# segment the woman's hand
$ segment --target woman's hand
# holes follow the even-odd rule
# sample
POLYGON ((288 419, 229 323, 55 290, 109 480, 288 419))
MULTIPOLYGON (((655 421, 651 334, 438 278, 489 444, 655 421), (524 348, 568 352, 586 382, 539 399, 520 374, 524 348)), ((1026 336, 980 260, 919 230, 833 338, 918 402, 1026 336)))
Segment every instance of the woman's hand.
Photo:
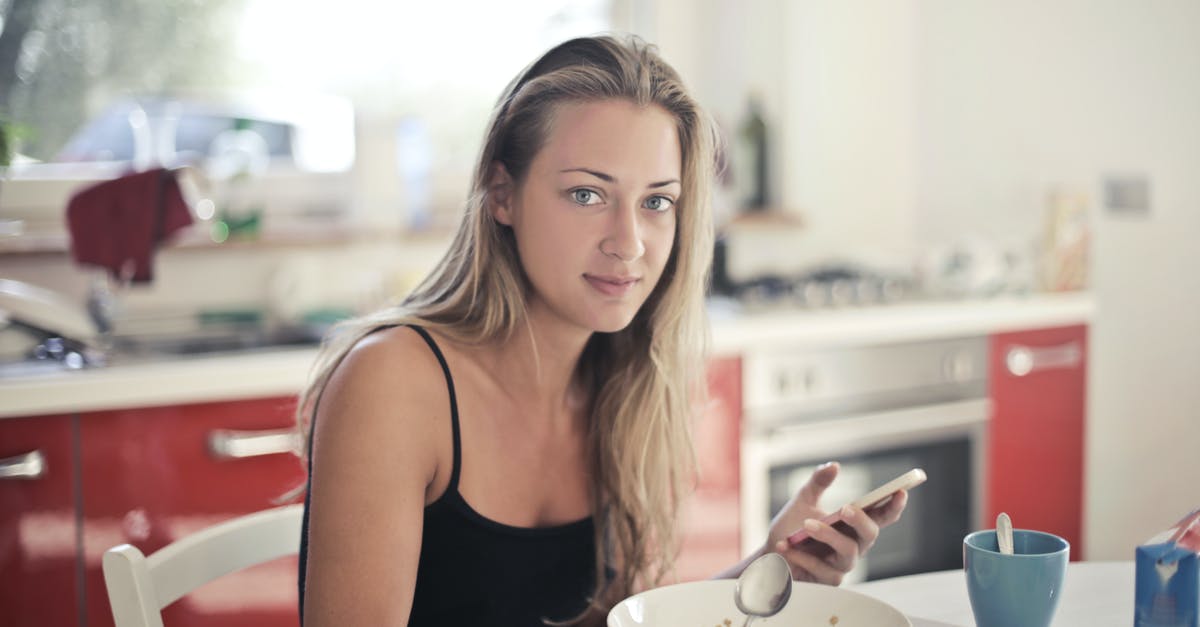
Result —
POLYGON ((836 478, 840 467, 837 463, 829 463, 818 468, 801 489, 784 507, 772 522, 764 550, 781 553, 789 562, 794 580, 816 582, 839 586, 844 577, 874 544, 881 529, 898 520, 907 502, 907 491, 899 491, 886 504, 867 513, 862 509, 848 506, 843 509, 842 518, 850 528, 842 531, 818 520, 828 514, 818 508, 819 498, 836 478), (813 539, 793 547, 785 538, 803 527, 813 539))

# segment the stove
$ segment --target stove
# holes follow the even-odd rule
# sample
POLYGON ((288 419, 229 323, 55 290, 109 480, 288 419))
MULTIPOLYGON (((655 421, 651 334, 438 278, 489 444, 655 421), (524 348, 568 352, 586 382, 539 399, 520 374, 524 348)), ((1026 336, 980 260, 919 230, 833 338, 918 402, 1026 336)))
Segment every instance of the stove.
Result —
POLYGON ((782 308, 803 309, 820 309, 883 305, 923 299, 924 295, 914 276, 874 270, 862 264, 846 262, 832 262, 810 267, 805 270, 789 274, 766 274, 743 280, 733 280, 727 272, 727 252, 722 239, 718 239, 714 252, 712 281, 709 295, 734 300, 742 310, 757 310, 782 308))
POLYGON ((885 305, 924 299, 924 295, 913 278, 873 271, 846 264, 819 267, 792 275, 766 275, 743 281, 733 281, 714 272, 711 295, 735 300, 742 309, 757 310, 784 308, 803 309, 821 309, 885 305))

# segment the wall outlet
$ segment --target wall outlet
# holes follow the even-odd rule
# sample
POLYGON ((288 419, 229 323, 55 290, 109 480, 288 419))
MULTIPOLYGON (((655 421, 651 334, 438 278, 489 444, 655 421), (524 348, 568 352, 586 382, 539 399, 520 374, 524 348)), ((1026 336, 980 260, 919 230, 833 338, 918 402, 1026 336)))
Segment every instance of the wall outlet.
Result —
POLYGON ((1150 185, 1149 178, 1144 175, 1110 175, 1103 178, 1103 206, 1109 214, 1121 216, 1148 217, 1151 209, 1150 185))

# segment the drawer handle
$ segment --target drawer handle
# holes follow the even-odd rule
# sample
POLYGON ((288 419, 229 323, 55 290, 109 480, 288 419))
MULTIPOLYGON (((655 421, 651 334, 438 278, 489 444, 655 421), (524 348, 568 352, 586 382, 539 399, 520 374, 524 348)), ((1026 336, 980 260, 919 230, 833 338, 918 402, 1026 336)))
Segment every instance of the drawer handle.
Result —
POLYGON ((45 475, 47 467, 45 457, 41 450, 35 450, 28 453, 0 460, 0 479, 13 479, 30 480, 37 479, 45 475))
POLYGON ((1058 368, 1073 368, 1079 365, 1082 359, 1082 351, 1077 341, 1058 346, 1041 348, 1029 347, 1020 345, 1011 347, 1006 354, 1005 362, 1007 369, 1013 376, 1022 377, 1040 371, 1058 368))
POLYGON ((285 453, 292 453, 298 449, 299 437, 295 429, 286 429, 258 431, 215 430, 209 434, 208 445, 210 453, 217 459, 238 459, 285 453))

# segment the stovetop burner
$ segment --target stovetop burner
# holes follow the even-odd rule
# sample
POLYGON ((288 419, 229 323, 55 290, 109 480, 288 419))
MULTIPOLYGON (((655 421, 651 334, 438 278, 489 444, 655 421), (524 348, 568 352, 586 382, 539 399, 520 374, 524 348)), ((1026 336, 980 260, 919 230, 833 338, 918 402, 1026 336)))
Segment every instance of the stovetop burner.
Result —
POLYGON ((824 267, 795 275, 768 275, 745 281, 727 281, 719 291, 715 280, 713 294, 734 298, 743 308, 751 310, 781 308, 818 309, 892 304, 919 299, 920 295, 913 280, 907 277, 891 276, 845 265, 824 267))

